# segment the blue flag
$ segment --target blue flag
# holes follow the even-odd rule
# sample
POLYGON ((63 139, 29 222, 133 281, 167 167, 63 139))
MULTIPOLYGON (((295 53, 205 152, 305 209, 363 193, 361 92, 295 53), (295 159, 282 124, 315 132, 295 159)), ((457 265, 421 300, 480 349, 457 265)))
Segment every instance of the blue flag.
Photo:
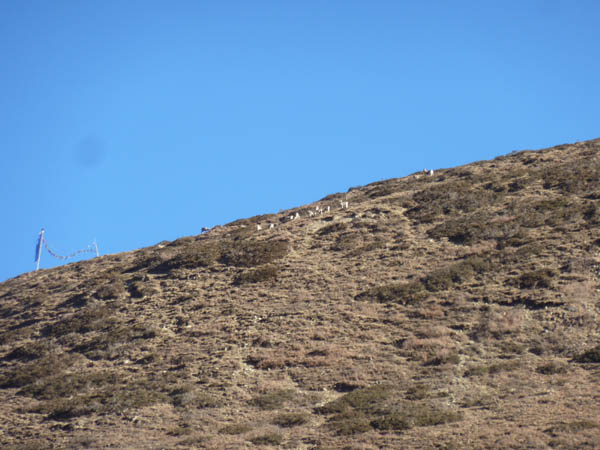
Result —
POLYGON ((37 243, 35 253, 35 257, 34 261, 37 262, 40 256, 40 252, 43 238, 44 232, 45 231, 43 227, 41 231, 39 234, 38 242, 37 243))
POLYGON ((40 249, 42 242, 42 236, 41 233, 37 243, 35 253, 35 257, 34 262, 37 262, 39 255, 40 249))

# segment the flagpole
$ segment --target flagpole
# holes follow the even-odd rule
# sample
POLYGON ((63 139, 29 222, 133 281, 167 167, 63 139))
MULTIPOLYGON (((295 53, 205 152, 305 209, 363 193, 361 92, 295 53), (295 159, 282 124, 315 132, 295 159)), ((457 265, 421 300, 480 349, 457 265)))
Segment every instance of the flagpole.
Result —
POLYGON ((39 270, 41 255, 42 246, 44 238, 44 233, 45 231, 43 227, 39 233, 39 237, 36 250, 36 271, 39 270))

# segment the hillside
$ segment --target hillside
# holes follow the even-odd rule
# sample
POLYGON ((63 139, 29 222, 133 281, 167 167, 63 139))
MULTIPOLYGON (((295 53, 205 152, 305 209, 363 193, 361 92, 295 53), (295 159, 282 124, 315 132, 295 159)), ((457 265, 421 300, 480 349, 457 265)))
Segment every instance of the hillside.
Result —
POLYGON ((600 448, 600 232, 600 139, 596 140, 535 151, 524 151, 468 165, 374 183, 278 214, 242 219, 192 237, 22 275, 0 284, 0 447, 9 449, 192 448, 236 449, 272 446, 291 449, 468 448, 600 448))

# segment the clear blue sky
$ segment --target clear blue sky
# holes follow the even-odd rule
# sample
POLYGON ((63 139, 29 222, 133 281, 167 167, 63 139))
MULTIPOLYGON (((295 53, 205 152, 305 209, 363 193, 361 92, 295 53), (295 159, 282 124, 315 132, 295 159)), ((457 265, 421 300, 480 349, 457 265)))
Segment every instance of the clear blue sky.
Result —
MULTIPOLYGON (((428 168, 450 167, 523 149, 534 149, 600 137, 600 3, 596 1, 404 1, 400 0, 262 1, 131 1, 30 0, 0 2, 0 124, 1 164, 0 281, 34 269, 34 249, 39 230, 45 226, 48 244, 62 255, 85 247, 96 238, 102 254, 126 251, 200 232, 200 228, 308 203, 334 192, 428 168)), ((42 269, 64 263, 44 252, 42 269)))

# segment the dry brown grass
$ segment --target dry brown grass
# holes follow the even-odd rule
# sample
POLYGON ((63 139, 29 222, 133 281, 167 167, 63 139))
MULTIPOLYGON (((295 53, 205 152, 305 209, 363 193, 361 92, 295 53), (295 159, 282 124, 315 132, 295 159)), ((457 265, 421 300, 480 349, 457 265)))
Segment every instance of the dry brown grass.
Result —
POLYGON ((321 448, 599 448, 597 385, 600 360, 597 336, 600 266, 598 160, 600 140, 533 152, 523 152, 458 168, 437 170, 434 177, 409 177, 378 182, 279 214, 242 219, 207 232, 146 248, 23 275, 0 285, 0 371, 2 448, 321 448), (316 206, 333 208, 328 214, 307 217, 316 206), (336 209, 339 200, 349 200, 350 209, 336 209), (255 228, 268 222, 278 224, 274 230, 255 228), (290 222, 287 218, 298 210, 303 216, 290 222))

